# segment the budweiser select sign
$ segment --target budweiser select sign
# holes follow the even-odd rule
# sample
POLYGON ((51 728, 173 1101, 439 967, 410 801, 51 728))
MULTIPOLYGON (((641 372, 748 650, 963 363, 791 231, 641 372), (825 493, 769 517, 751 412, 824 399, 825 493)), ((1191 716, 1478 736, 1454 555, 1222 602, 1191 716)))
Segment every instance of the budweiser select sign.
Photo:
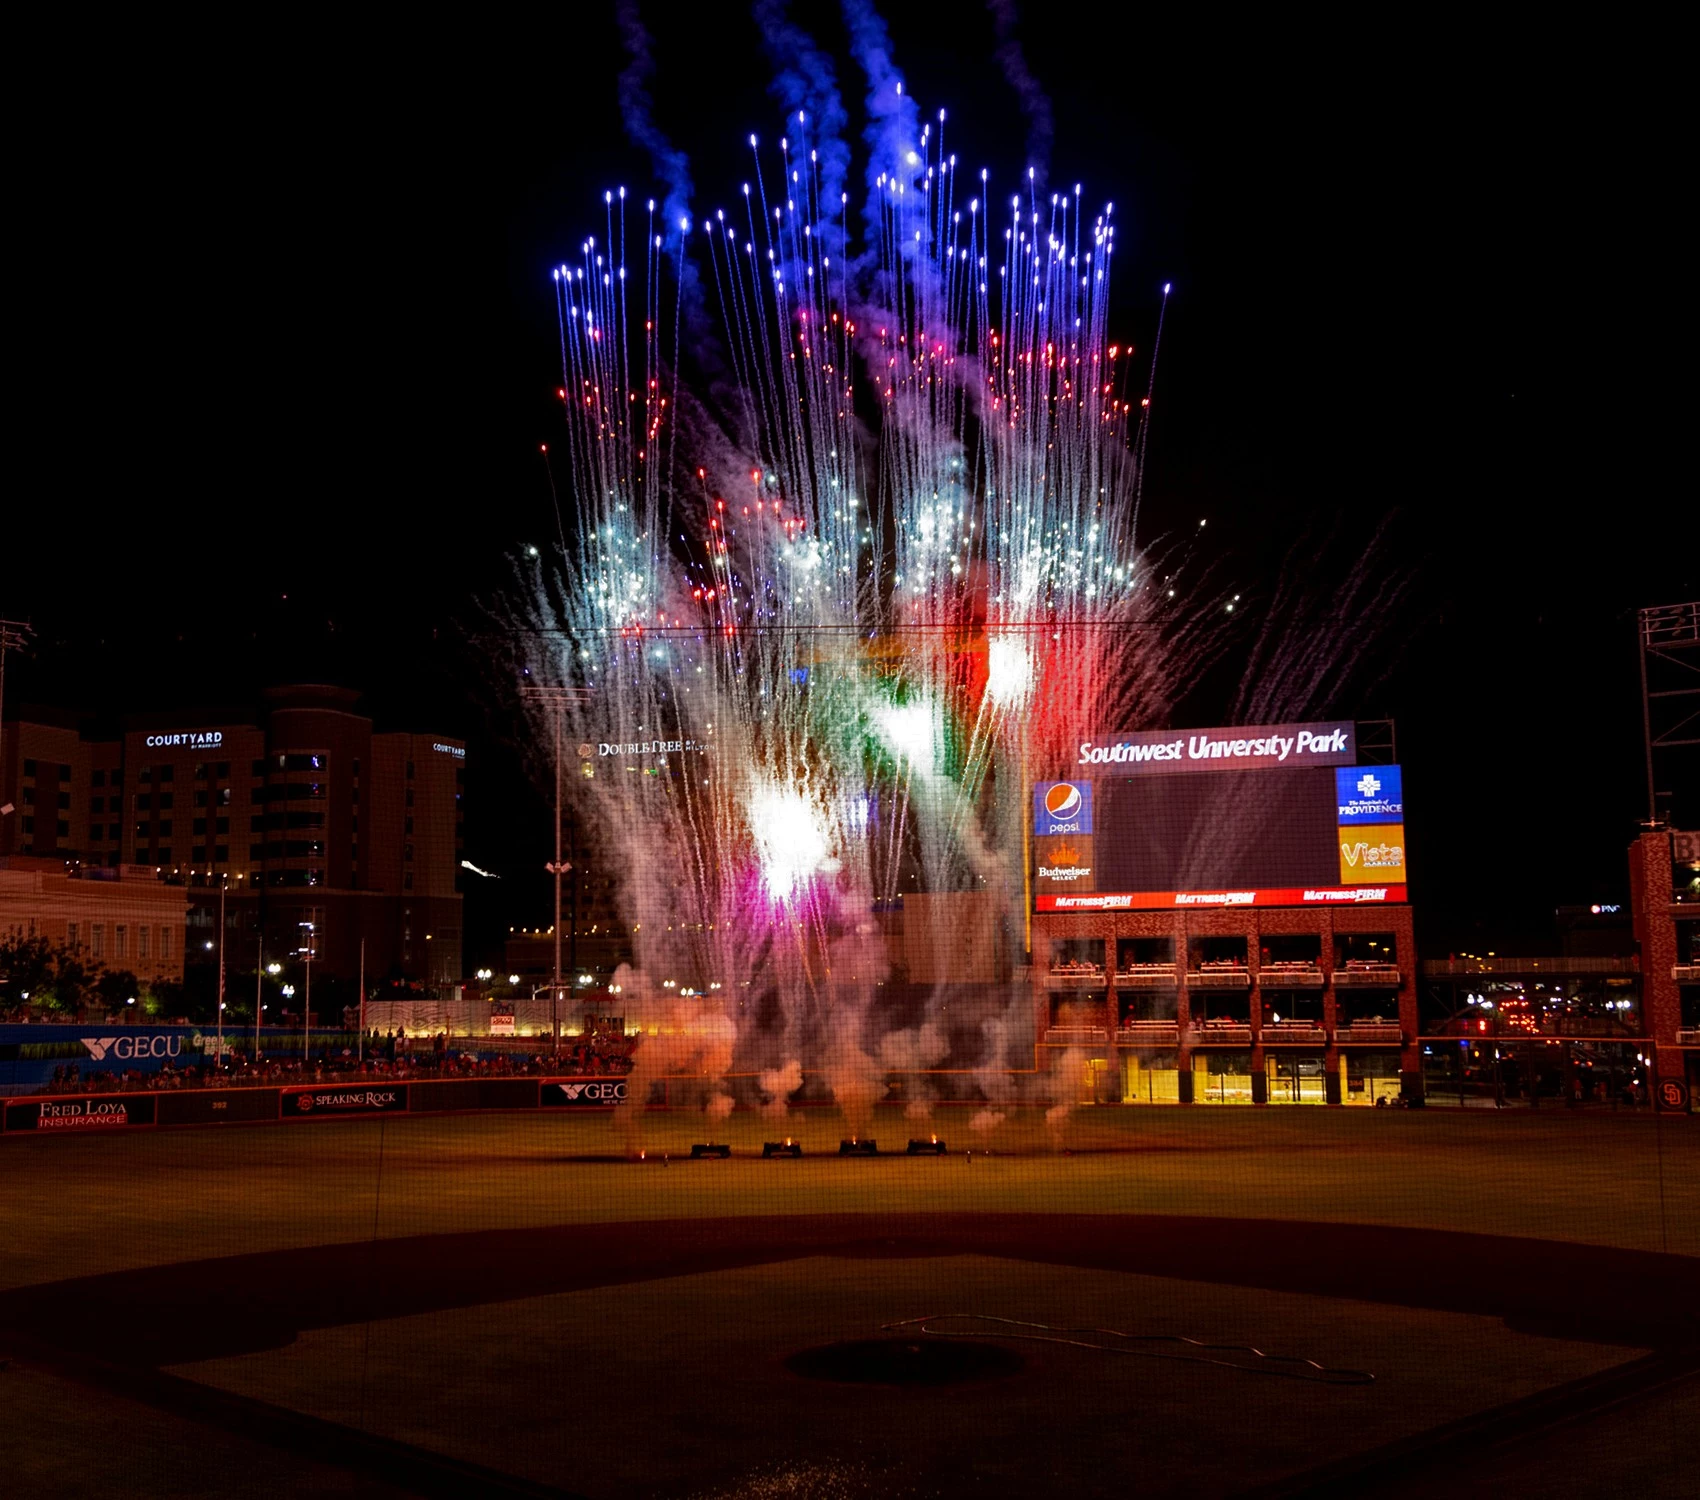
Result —
POLYGON ((1130 732, 1085 739, 1077 746, 1077 767, 1114 774, 1160 774, 1283 767, 1346 765, 1356 764, 1355 724, 1350 721, 1276 726, 1130 732))

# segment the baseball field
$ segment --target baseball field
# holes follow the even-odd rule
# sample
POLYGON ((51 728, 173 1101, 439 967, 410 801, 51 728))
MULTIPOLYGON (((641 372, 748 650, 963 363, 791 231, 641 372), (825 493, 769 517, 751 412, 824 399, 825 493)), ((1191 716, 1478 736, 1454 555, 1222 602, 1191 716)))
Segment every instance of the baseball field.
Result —
POLYGON ((1460 1494, 1534 1482, 1543 1493, 1590 1494, 1600 1466, 1643 1495, 1700 1491, 1700 1122, 1628 1114, 1086 1108, 1056 1133, 1039 1114, 1014 1114, 986 1138, 946 1110, 924 1126, 880 1111, 877 1158, 838 1156, 843 1123, 827 1110, 711 1122, 692 1114, 544 1114, 334 1120, 5 1141, 0 1162, 0 1416, 19 1494, 475 1494, 808 1497, 1181 1493, 1430 1493, 1439 1474, 1460 1494), (802 1159, 761 1159, 763 1141, 798 1139, 802 1159), (947 1154, 909 1156, 906 1140, 938 1131, 947 1154), (690 1160, 691 1144, 729 1144, 728 1160, 690 1160))

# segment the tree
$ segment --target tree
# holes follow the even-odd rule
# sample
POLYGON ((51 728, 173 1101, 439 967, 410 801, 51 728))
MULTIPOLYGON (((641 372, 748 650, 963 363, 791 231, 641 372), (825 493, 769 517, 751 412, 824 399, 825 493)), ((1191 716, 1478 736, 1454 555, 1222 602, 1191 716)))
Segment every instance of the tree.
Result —
POLYGON ((138 995, 139 985, 135 974, 127 970, 106 970, 99 975, 94 987, 96 993, 109 1010, 124 1010, 129 1001, 138 995))
POLYGON ((17 1018, 29 1007, 75 1014, 86 1001, 97 970, 84 963, 79 949, 68 949, 39 936, 26 936, 15 932, 0 940, 0 1015, 17 1018))

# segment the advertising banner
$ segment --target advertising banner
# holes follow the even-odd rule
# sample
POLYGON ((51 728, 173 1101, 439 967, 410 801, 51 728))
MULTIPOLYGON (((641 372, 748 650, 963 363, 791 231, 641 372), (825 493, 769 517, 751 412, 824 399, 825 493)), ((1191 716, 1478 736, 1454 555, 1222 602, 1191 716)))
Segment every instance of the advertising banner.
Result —
POLYGON ((148 1096, 85 1096, 36 1100, 7 1106, 5 1113, 5 1128, 8 1132, 22 1130, 77 1132, 126 1128, 154 1124, 156 1099, 148 1096))
POLYGON ((367 1114, 407 1110, 407 1085, 353 1086, 326 1086, 286 1089, 281 1095, 281 1113, 284 1119, 367 1114))
POLYGON ((1340 880, 1343 885, 1373 885, 1379 883, 1402 883, 1407 879, 1403 824, 1360 826, 1342 830, 1340 844, 1340 880))
POLYGON ((1402 785, 1401 769, 1397 766, 1337 767, 1335 774, 1338 824, 1344 826, 1366 823, 1387 824, 1403 822, 1402 785))
POLYGON ((1035 866, 1036 890, 1043 892, 1066 891, 1089 891, 1094 889, 1092 838, 1088 837, 1043 839, 1035 841, 1035 866))
POLYGON ((627 1079, 592 1078, 544 1082, 541 1091, 541 1104, 545 1107, 611 1107, 625 1102, 627 1095, 627 1079))
POLYGON ((1092 831, 1092 782, 1082 781, 1039 782, 1034 789, 1034 835, 1040 837, 1063 835, 1090 835, 1092 831))
POLYGON ((1077 746, 1076 765, 1093 774, 1120 776, 1310 766, 1352 765, 1357 759, 1355 724, 1349 720, 1292 725, 1149 731, 1103 735, 1084 740, 1077 746))
POLYGON ((1037 912, 1066 912, 1255 906, 1294 906, 1375 903, 1404 903, 1408 898, 1405 884, 1274 888, 1205 891, 1123 892, 1084 893, 1076 895, 1039 894, 1034 899, 1037 912))

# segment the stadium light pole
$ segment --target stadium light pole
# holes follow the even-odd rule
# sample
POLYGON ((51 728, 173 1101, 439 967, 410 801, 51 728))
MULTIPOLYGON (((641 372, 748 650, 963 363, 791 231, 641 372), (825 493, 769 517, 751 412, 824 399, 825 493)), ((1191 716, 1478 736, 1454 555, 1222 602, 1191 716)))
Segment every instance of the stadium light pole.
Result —
POLYGON ((562 858, 561 837, 563 787, 562 768, 563 711, 568 704, 580 704, 590 701, 590 689, 525 683, 520 689, 522 699, 549 706, 552 718, 554 773, 554 858, 544 866, 554 879, 552 934, 554 942, 554 953, 551 995, 552 1055, 558 1057, 560 1034, 559 1010, 561 983, 561 878, 573 867, 562 858))
POLYGON ((225 1007, 225 946, 227 933, 225 908, 228 879, 228 873, 221 876, 219 912, 219 933, 217 987, 217 1067, 223 1071, 223 1015, 225 1007))

